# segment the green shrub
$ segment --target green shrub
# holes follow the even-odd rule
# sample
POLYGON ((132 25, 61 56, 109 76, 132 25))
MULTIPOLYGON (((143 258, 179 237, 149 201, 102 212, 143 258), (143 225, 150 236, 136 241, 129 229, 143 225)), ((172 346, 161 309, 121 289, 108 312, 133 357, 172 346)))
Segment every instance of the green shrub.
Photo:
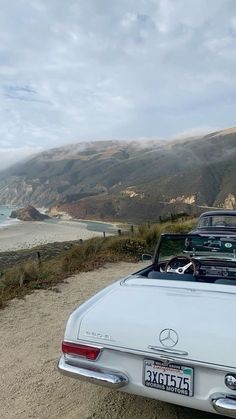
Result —
POLYGON ((146 251, 147 245, 144 239, 142 239, 135 237, 130 238, 125 237, 122 237, 118 238, 113 238, 109 244, 108 242, 108 248, 112 251, 121 255, 128 256, 134 256, 137 258, 143 253, 146 251))
POLYGON ((181 222, 177 221, 179 222, 169 223, 169 222, 162 225, 161 230, 162 233, 166 232, 171 233, 187 233, 192 229, 194 228, 196 222, 192 221, 181 222))

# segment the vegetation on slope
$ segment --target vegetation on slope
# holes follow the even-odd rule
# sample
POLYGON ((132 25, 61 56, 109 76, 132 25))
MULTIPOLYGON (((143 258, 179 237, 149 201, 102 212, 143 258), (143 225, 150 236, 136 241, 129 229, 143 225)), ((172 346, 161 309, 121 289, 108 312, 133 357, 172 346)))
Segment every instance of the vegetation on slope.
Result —
POLYGON ((141 222, 145 218, 154 221, 158 221, 158 217, 167 213, 187 212, 196 216, 200 211, 199 206, 235 208, 236 202, 235 192, 236 184, 235 168, 236 148, 236 132, 226 131, 211 134, 202 137, 169 142, 161 141, 130 142, 114 141, 75 144, 48 151, 35 156, 26 162, 18 164, 0 173, 0 202, 4 203, 23 206, 29 203, 37 207, 53 207, 59 210, 64 210, 76 218, 95 219, 107 219, 127 221, 131 220, 141 222))
MULTIPOLYGON (((186 232, 193 228, 196 220, 181 222, 177 221, 152 225, 142 225, 135 231, 125 235, 119 236, 113 236, 105 238, 95 238, 87 240, 81 244, 75 243, 67 250, 62 249, 60 254, 56 256, 52 255, 51 259, 40 260, 34 261, 30 260, 23 263, 19 263, 12 267, 7 267, 0 278, 0 308, 3 308, 8 301, 16 297, 21 297, 37 289, 44 289, 48 288, 57 291, 56 284, 62 281, 67 277, 72 274, 96 269, 109 262, 128 261, 139 261, 142 253, 153 253, 158 239, 162 232, 173 232, 175 233, 186 232)), ((30 255, 32 256, 32 249, 30 255)))

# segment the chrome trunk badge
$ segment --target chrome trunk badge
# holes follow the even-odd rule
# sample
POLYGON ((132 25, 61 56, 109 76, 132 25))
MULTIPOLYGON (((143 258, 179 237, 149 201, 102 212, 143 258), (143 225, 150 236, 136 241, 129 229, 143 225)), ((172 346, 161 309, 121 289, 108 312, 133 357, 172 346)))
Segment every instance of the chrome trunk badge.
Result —
POLYGON ((165 347, 173 347, 177 344, 179 339, 178 335, 176 331, 172 329, 166 328, 167 329, 163 329, 160 333, 159 338, 160 343, 165 347))

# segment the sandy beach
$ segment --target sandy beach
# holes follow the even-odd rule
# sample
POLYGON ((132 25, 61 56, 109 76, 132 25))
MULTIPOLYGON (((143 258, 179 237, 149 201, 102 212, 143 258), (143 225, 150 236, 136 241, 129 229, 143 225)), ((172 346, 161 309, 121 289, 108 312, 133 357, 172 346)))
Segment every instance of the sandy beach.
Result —
POLYGON ((59 284, 55 290, 40 290, 19 300, 12 300, 6 308, 0 312, 1 369, 0 394, 1 417, 5 419, 21 418, 42 419, 145 419, 215 419, 215 415, 209 414, 180 407, 137 396, 116 392, 84 382, 59 375, 57 368, 57 361, 60 355, 60 347, 64 332, 65 325, 70 312, 90 296, 116 279, 120 278, 140 269, 140 264, 124 263, 108 264, 103 268, 92 272, 82 273, 67 279, 65 283, 59 284))
MULTIPOLYGON (((0 228, 0 252, 31 248, 43 244, 55 242, 69 241, 83 239, 83 240, 98 236, 103 237, 103 232, 91 230, 91 224, 89 231, 87 228, 87 224, 83 222, 67 220, 59 220, 55 221, 29 222, 19 222, 19 223, 0 228)), ((107 235, 111 234, 111 231, 105 233, 107 235)), ((111 226, 109 222, 108 226, 111 226)))

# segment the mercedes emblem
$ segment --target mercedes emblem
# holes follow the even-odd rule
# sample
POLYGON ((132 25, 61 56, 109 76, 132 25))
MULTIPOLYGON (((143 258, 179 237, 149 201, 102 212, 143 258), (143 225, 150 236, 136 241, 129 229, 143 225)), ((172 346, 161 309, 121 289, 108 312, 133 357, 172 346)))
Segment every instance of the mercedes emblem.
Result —
POLYGON ((162 345, 166 347, 173 347, 177 344, 179 339, 178 335, 176 331, 172 329, 166 328, 161 331, 159 336, 159 340, 162 345))

